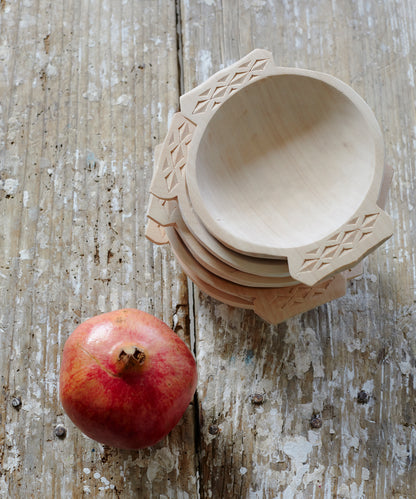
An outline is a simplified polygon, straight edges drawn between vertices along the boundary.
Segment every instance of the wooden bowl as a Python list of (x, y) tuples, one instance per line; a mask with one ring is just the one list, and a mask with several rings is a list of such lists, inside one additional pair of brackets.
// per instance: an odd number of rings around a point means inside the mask
[(301, 284), (277, 288), (261, 288), (242, 286), (221, 278), (201, 266), (188, 250), (174, 229), (169, 226), (166, 231), (173, 252), (187, 276), (204, 292), (216, 299), (230, 305), (254, 310), (256, 314), (271, 324), (278, 324), (298, 314), (303, 313), (327, 302), (345, 295), (346, 289), (346, 280), (355, 276), (342, 273), (329, 277), (326, 281), (311, 287)]
[(307, 70), (275, 67), (269, 52), (256, 50), (237, 63), (216, 74), (205, 83), (181, 97), (181, 111), (187, 127), (193, 129), (188, 143), (185, 174), (192, 206), (208, 230), (220, 241), (235, 251), (260, 258), (287, 258), (291, 275), (296, 280), (311, 285), (336, 272), (353, 265), (392, 235), (392, 223), (387, 214), (376, 205), (382, 181), (384, 160), (382, 135), (371, 109), (352, 88), (332, 76)]
[[(289, 284), (294, 284), (294, 280), (290, 275), (287, 260), (267, 259), (253, 257), (236, 252), (220, 243), (205, 227), (198, 218), (193, 209), (188, 196), (184, 176), (179, 174), (174, 184), (174, 189), (167, 190), (166, 171), (173, 172), (173, 168), (163, 168), (168, 160), (172, 161), (172, 156), (169, 150), (176, 147), (175, 137), (183, 125), (183, 119), (179, 113), (174, 116), (166, 141), (164, 145), (155, 146), (155, 167), (151, 187), (151, 193), (147, 215), (151, 219), (159, 226), (165, 227), (172, 226), (177, 230), (181, 238), (187, 243), (194, 245), (199, 243), (221, 262), (239, 271), (259, 276), (262, 282), (272, 279), (284, 280)], [(154, 241), (158, 239), (159, 234), (151, 232)]]
[(146, 237), (157, 244), (165, 244), (169, 243), (172, 250), (183, 270), (199, 289), (208, 295), (228, 305), (252, 310), (259, 316), (271, 324), (276, 324), (284, 321), (296, 315), (307, 311), (344, 295), (346, 291), (346, 281), (362, 276), (362, 263), (351, 269), (340, 273), (329, 278), (324, 282), (311, 287), (302, 284), (272, 289), (241, 286), (220, 278), (202, 266), (198, 262), (189, 251), (173, 227), (163, 228), (151, 219), (147, 222)]
[[(170, 200), (164, 200), (157, 198), (151, 194), (148, 213), (149, 219), (146, 229), (146, 237), (156, 244), (166, 244), (170, 242), (163, 227), (174, 227), (180, 239), (194, 259), (210, 272), (231, 282), (250, 287), (278, 287), (295, 285), (297, 281), (292, 281), (287, 277), (273, 277), (253, 274), (243, 271), (252, 267), (263, 272), (265, 268), (258, 263), (254, 265), (248, 256), (236, 255), (241, 257), (240, 265), (243, 270), (238, 270), (228, 265), (204, 248), (193, 235), (181, 218), (176, 199)], [(393, 174), (393, 170), (389, 165), (385, 165), (382, 185), (377, 202), (384, 209)], [(350, 270), (348, 275), (355, 277), (363, 273), (360, 265)], [(261, 262), (270, 264), (279, 263), (274, 260), (256, 259)], [(156, 158), (160, 150), (159, 145), (155, 151)], [(202, 288), (212, 296), (212, 289), (209, 293), (206, 288)], [(229, 299), (225, 303), (232, 304)], [(231, 250), (224, 249), (233, 254)]]
[[(168, 242), (160, 231), (160, 227), (173, 227), (184, 244), (195, 259), (207, 269), (219, 276), (232, 282), (247, 286), (258, 287), (283, 287), (298, 284), (290, 275), (288, 271), (287, 262), (282, 262), (278, 260), (257, 259), (237, 254), (240, 258), (232, 258), (234, 252), (224, 247), (225, 256), (230, 255), (233, 262), (239, 261), (242, 271), (229, 265), (206, 249), (192, 234), (182, 219), (177, 204), (177, 200), (162, 200), (151, 195), (148, 211), (148, 216), (155, 224), (150, 224), (151, 230), (146, 232), (148, 239), (157, 244), (164, 244)], [(270, 275), (263, 275), (268, 266)], [(254, 271), (260, 270), (260, 275)], [(253, 269), (254, 273), (249, 272)], [(221, 247), (220, 243), (216, 244)]]

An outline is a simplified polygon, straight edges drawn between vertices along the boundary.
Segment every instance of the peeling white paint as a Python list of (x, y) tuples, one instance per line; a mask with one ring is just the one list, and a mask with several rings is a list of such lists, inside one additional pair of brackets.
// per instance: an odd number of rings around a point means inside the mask
[(244, 0), (244, 6), (246, 9), (255, 8), (261, 8), (265, 6), (266, 4), (266, 0)]
[(48, 63), (45, 70), (47, 77), (51, 78), (56, 76), (58, 75), (58, 71), (57, 68), (53, 65), (49, 63)]
[(168, 447), (164, 447), (164, 448), (157, 450), (155, 454), (153, 459), (149, 462), (146, 474), (147, 477), (150, 482), (159, 480), (163, 479), (166, 474), (174, 470), (177, 459), (177, 456), (174, 455)]
[(288, 328), (288, 332), (284, 341), (293, 346), (294, 362), (288, 365), (288, 374), (290, 378), (294, 376), (301, 378), (308, 372), (311, 366), (313, 367), (314, 377), (324, 377), (324, 371), (322, 361), (322, 346), (315, 332), (312, 328), (306, 328), (306, 329), (300, 338), (296, 329)]
[[(16, 448), (13, 448), (9, 450), (6, 460), (3, 464), (2, 468), (10, 473), (19, 469), (21, 463), (21, 459)], [(13, 456), (13, 452), (15, 453)]]
[(29, 248), (28, 249), (24, 249), (19, 252), (19, 256), (21, 260), (29, 260), (33, 259), (34, 248)]
[(150, 40), (155, 44), (153, 45), (158, 46), (162, 44), (162, 40), (161, 37), (157, 36), (158, 37), (151, 37)]
[(351, 498), (350, 494), (350, 490), (347, 484), (343, 483), (339, 485), (337, 493), (338, 493), (338, 497), (344, 499), (350, 499)]
[(9, 492), (9, 488), (7, 482), (6, 484), (5, 476), (3, 475), (1, 476), (0, 477), (0, 495), (3, 497), (10, 497)]
[(286, 440), (283, 446), (283, 451), (293, 460), (297, 463), (304, 463), (307, 461), (309, 453), (312, 451), (313, 446), (306, 438), (302, 436), (297, 436), (299, 437), (290, 438)]
[(370, 479), (370, 473), (368, 469), (364, 467), (362, 468), (362, 472), (361, 474), (362, 480), (366, 481)]
[(93, 82), (89, 82), (87, 91), (82, 94), (83, 98), (84, 98), (92, 102), (99, 102), (101, 99), (102, 94), (100, 89)]
[(117, 99), (115, 103), (116, 105), (129, 106), (131, 105), (132, 101), (132, 96), (127, 94), (121, 94)]
[(413, 65), (410, 63), (409, 62), (408, 75), (409, 84), (412, 88), (413, 87), (415, 86), (414, 77), (414, 72)]
[(24, 30), (31, 27), (36, 25), (37, 20), (35, 16), (30, 15), (26, 13), (22, 13), (21, 16), (19, 24), (19, 29)]
[(198, 52), (198, 77), (199, 83), (203, 82), (211, 76), (213, 71), (211, 51), (206, 49), (200, 49)]
[(1, 62), (6, 63), (8, 60), (10, 56), (10, 49), (5, 45), (0, 45), (0, 61), (3, 61)]
[(6, 178), (3, 183), (2, 188), (5, 191), (6, 195), (13, 195), (16, 193), (19, 183), (18, 179), (10, 178)]

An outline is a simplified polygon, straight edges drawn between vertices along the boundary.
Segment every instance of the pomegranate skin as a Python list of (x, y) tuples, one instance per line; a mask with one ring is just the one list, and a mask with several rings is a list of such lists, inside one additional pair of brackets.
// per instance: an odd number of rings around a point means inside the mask
[(69, 337), (64, 345), (60, 373), (59, 389), (62, 406), (73, 423), (87, 436), (103, 444), (124, 449), (138, 449), (151, 446), (165, 437), (179, 421), (192, 399), (196, 388), (197, 378), (196, 364), (193, 356), (186, 344), (163, 322), (150, 314), (134, 309), (123, 309), (98, 315), (80, 324)]

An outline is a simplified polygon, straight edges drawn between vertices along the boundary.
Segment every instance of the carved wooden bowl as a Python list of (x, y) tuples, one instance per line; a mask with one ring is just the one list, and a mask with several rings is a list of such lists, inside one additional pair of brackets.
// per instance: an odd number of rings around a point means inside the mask
[[(158, 163), (159, 174), (153, 179), (151, 193), (162, 199), (177, 199), (181, 211), (187, 188), (193, 209), (206, 228), (216, 239), (236, 252), (258, 258), (286, 258), (290, 274), (294, 280), (311, 285), (354, 264), (392, 235), (392, 224), (388, 215), (376, 204), (383, 177), (384, 154), (382, 136), (376, 120), (368, 105), (348, 85), (329, 75), (306, 70), (276, 67), (269, 52), (257, 49), (233, 65), (219, 72), (181, 98), (181, 112), (174, 117)], [(187, 226), (194, 233), (191, 220)]]
[[(218, 272), (221, 272), (220, 267), (224, 264), (230, 267), (228, 279), (233, 280), (240, 275), (232, 269), (245, 273), (251, 274), (250, 281), (253, 285), (264, 286), (273, 282), (277, 285), (292, 285), (296, 283), (290, 275), (287, 260), (257, 258), (236, 252), (225, 246), (212, 235), (199, 220), (192, 207), (187, 192), (176, 189), (178, 196), (172, 199), (161, 198), (151, 194), (147, 216), (159, 225), (165, 227), (173, 226), (185, 244), (195, 249), (199, 245), (208, 251), (199, 250), (199, 258), (212, 267), (213, 260), (209, 258), (208, 252), (217, 260)], [(159, 179), (164, 177), (160, 165), (159, 158), (164, 146), (160, 145), (155, 147), (155, 168), (151, 191), (161, 192), (153, 187), (158, 187)], [(180, 210), (177, 202), (180, 195)], [(181, 180), (184, 186), (184, 179), (181, 175)], [(157, 232), (154, 239), (158, 240)], [(173, 121), (174, 127), (176, 116)]]

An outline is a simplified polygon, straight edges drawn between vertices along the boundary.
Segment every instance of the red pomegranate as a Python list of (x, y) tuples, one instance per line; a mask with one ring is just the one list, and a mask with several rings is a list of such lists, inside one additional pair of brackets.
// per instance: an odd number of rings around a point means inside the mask
[(163, 322), (150, 314), (134, 309), (123, 309), (96, 316), (80, 324), (69, 337), (64, 345), (60, 374), (60, 397), (64, 410), (76, 426), (90, 438), (110, 446), (127, 449), (137, 449), (153, 445), (165, 437), (179, 421), (193, 397), (196, 388), (197, 374), (194, 357), (184, 342)]

